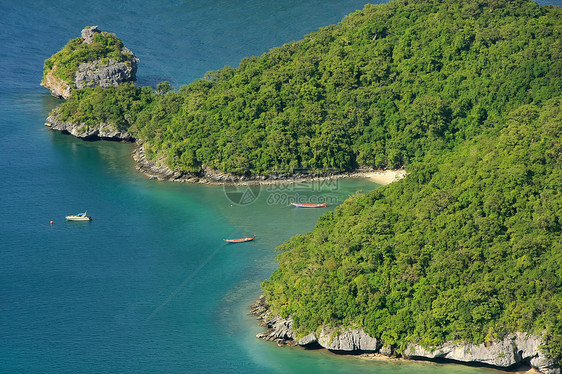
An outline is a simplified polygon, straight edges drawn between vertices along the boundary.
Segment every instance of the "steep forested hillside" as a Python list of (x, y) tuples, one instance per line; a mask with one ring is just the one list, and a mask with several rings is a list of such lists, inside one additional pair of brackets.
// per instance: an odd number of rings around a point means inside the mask
[(187, 172), (198, 172), (206, 168), (241, 174), (287, 173), (296, 168), (349, 170), (361, 166), (380, 168), (400, 166), (421, 158), (429, 151), (446, 149), (491, 127), (502, 126), (504, 114), (522, 104), (539, 104), (562, 92), (559, 74), (562, 69), (560, 56), (562, 35), (559, 9), (540, 7), (532, 1), (438, 1), (434, 0), (412, 1), (398, 0), (384, 5), (370, 6), (347, 17), (338, 25), (330, 26), (257, 57), (244, 59), (238, 68), (226, 67), (172, 93), (162, 84), (154, 95), (150, 89), (127, 85), (107, 90), (90, 88), (72, 98), (55, 111), (59, 120), (96, 125), (101, 122), (108, 122), (133, 132), (137, 138), (148, 141), (145, 146), (148, 156), (159, 160), (163, 155), (168, 166)]
[(504, 129), (480, 136), (439, 157), (430, 157), (412, 167), (410, 175), (396, 184), (350, 199), (332, 213), (323, 216), (312, 233), (295, 237), (281, 247), (282, 252), (278, 257), (280, 267), (263, 286), (268, 301), (275, 312), (285, 316), (291, 315), (297, 332), (303, 336), (323, 325), (361, 326), (373, 336), (382, 338), (385, 343), (403, 347), (410, 341), (434, 346), (450, 340), (462, 340), (477, 343), (504, 336), (507, 332), (524, 331), (540, 335), (545, 329), (550, 338), (549, 348), (554, 356), (562, 354), (562, 240), (561, 235), (562, 189), (562, 100), (557, 97), (540, 108), (525, 104), (511, 113)]

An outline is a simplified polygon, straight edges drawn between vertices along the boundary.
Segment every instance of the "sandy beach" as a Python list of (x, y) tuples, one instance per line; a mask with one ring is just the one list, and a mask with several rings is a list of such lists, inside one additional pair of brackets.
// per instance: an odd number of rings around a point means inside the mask
[(384, 170), (386, 171), (381, 171), (365, 172), (360, 174), (359, 176), (367, 178), (374, 182), (379, 184), (386, 185), (392, 182), (397, 181), (403, 178), (406, 174), (406, 170)]

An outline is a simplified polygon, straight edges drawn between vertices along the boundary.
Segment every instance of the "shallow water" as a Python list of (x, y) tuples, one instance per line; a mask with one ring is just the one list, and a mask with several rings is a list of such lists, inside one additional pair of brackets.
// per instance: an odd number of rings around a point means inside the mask
[[(220, 1), (211, 3), (202, 1), (98, 1), (85, 4), (68, 0), (55, 2), (41, 1), (1, 1), (0, 6), (0, 79), (0, 247), (0, 372), (52, 373), (103, 372), (275, 372), (478, 373), (490, 370), (460, 366), (419, 363), (369, 361), (317, 351), (277, 346), (254, 338), (260, 330), (247, 308), (260, 294), (259, 284), (276, 268), (274, 248), (295, 234), (309, 232), (325, 209), (292, 209), (286, 205), (288, 196), (330, 197), (331, 208), (358, 190), (367, 191), (377, 186), (365, 180), (342, 180), (321, 185), (312, 183), (279, 190), (263, 187), (251, 203), (239, 206), (231, 191), (221, 187), (165, 183), (146, 179), (135, 171), (130, 155), (133, 145), (107, 142), (86, 142), (50, 131), (42, 125), (49, 111), (60, 102), (39, 85), (44, 60), (64, 46), (68, 39), (76, 37), (85, 25), (99, 25), (102, 30), (115, 32), (140, 59), (137, 83), (150, 86), (167, 79), (177, 87), (203, 76), (206, 71), (227, 65), (236, 66), (242, 57), (259, 54), (337, 20), (364, 5), (359, 1)], [(93, 222), (64, 222), (65, 215), (88, 210)], [(257, 234), (256, 241), (239, 245), (226, 245), (222, 238), (244, 236)]]

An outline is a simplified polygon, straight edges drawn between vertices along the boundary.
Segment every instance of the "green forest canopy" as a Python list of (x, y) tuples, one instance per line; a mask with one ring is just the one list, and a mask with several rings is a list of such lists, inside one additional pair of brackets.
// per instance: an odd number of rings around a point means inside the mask
[(436, 346), (452, 339), (478, 343), (501, 337), (510, 332), (525, 331), (540, 335), (546, 329), (551, 354), (558, 357), (562, 352), (562, 247), (560, 214), (562, 210), (562, 99), (556, 98), (547, 102), (541, 109), (531, 105), (523, 105), (512, 112), (504, 128), (475, 138), (440, 156), (430, 156), (410, 169), (410, 174), (402, 181), (350, 199), (333, 212), (322, 216), (312, 233), (296, 236), (280, 247), (279, 268), (262, 286), (273, 311), (284, 316), (292, 316), (297, 333), (302, 337), (324, 325), (361, 326), (368, 333), (402, 349), (410, 342)]
[(295, 169), (326, 170), (351, 170), (361, 166), (377, 168), (395, 168), (420, 159), (429, 151), (448, 149), (488, 128), (502, 126), (503, 114), (522, 104), (540, 104), (562, 92), (560, 74), (562, 70), (560, 9), (540, 6), (531, 1), (427, 1), (396, 1), (382, 5), (369, 5), (345, 18), (340, 24), (323, 28), (299, 41), (275, 48), (261, 56), (243, 59), (238, 68), (226, 67), (177, 90), (155, 94), (149, 89), (128, 85), (107, 89), (85, 89), (54, 111), (60, 120), (91, 125), (107, 122), (127, 130), (143, 141), (149, 157), (161, 159), (171, 168), (196, 173), (208, 168), (238, 174), (290, 173)]
[(422, 1), (398, 0), (384, 5), (369, 5), (332, 25), (257, 57), (243, 59), (238, 68), (226, 67), (173, 92), (161, 84), (157, 91), (128, 84), (106, 89), (97, 88), (80, 90), (52, 113), (60, 120), (94, 126), (106, 121), (144, 141), (147, 155), (183, 172), (200, 173), (208, 168), (238, 174), (289, 173), (298, 167), (313, 170), (352, 170), (358, 167), (391, 168), (405, 166), (410, 174), (406, 179), (368, 194), (356, 196), (321, 218), (313, 233), (295, 237), (281, 247), (280, 266), (262, 286), (274, 313), (293, 316), (297, 332), (302, 335), (326, 324), (358, 326), (400, 349), (410, 342), (433, 345), (449, 340), (485, 341), (513, 331), (546, 332), (549, 355), (562, 357), (562, 321), (561, 174), (562, 11), (556, 7), (541, 7), (528, 0)]

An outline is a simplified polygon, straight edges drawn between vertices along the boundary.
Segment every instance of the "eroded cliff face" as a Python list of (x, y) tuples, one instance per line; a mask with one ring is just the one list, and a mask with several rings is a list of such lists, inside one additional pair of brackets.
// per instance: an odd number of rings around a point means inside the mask
[(67, 99), (71, 93), (71, 88), (65, 81), (60, 79), (55, 76), (55, 68), (49, 72), (45, 77), (41, 85), (49, 89), (52, 95), (59, 98), (63, 98)]
[(52, 129), (67, 133), (79, 138), (93, 140), (99, 139), (130, 142), (134, 142), (135, 138), (129, 133), (125, 131), (121, 131), (114, 126), (106, 123), (104, 123), (94, 126), (90, 126), (83, 124), (76, 124), (59, 121), (53, 116), (49, 116), (44, 124)]
[[(46, 75), (41, 85), (49, 89), (53, 96), (66, 99), (70, 97), (74, 88), (79, 89), (87, 87), (94, 87), (99, 86), (104, 88), (117, 85), (126, 82), (134, 82), (136, 78), (137, 64), (139, 60), (129, 48), (123, 47), (120, 52), (129, 57), (125, 61), (121, 62), (111, 59), (98, 60), (86, 63), (82, 63), (79, 65), (72, 82), (67, 82), (61, 79), (56, 76), (56, 65)], [(81, 33), (82, 43), (91, 44), (94, 40), (95, 34), (102, 31), (96, 26), (83, 29)]]
[[(560, 368), (555, 361), (547, 357), (539, 348), (544, 344), (543, 338), (524, 332), (517, 332), (507, 336), (501, 340), (478, 344), (458, 342), (448, 342), (436, 347), (426, 347), (415, 344), (409, 344), (400, 356), (413, 359), (447, 359), (459, 362), (485, 364), (501, 369), (513, 368), (519, 365), (528, 365), (545, 374), (561, 374)], [(396, 349), (387, 345), (383, 346), (380, 340), (370, 336), (362, 329), (338, 327), (334, 328), (326, 326), (299, 339), (293, 329), (293, 322), (291, 318), (284, 318), (272, 314), (263, 295), (251, 308), (251, 314), (257, 317), (261, 325), (268, 328), (268, 331), (257, 335), (258, 338), (276, 342), (280, 345), (286, 344), (291, 345), (307, 346), (318, 345), (328, 350), (342, 352), (374, 352), (387, 356), (396, 356)]]
[(325, 326), (318, 332), (314, 332), (298, 339), (293, 329), (293, 321), (290, 317), (284, 318), (272, 314), (265, 300), (262, 296), (252, 307), (252, 314), (256, 316), (262, 325), (269, 329), (267, 333), (258, 334), (258, 337), (266, 340), (275, 341), (279, 344), (284, 344), (306, 346), (318, 345), (326, 349), (334, 351), (354, 352), (358, 351), (369, 352), (375, 352), (381, 347), (380, 340), (370, 336), (361, 329), (345, 328), (341, 327), (337, 328), (333, 328)]
[(462, 362), (474, 362), (486, 364), (502, 368), (506, 368), (514, 366), (521, 363), (526, 363), (543, 373), (552, 374), (560, 374), (560, 368), (556, 366), (554, 362), (544, 355), (539, 349), (544, 343), (540, 337), (523, 332), (517, 332), (507, 336), (501, 340), (478, 344), (451, 342), (447, 342), (442, 345), (435, 347), (425, 347), (414, 344), (409, 344), (402, 354), (408, 358), (420, 358), (431, 359), (440, 358), (449, 359)]

